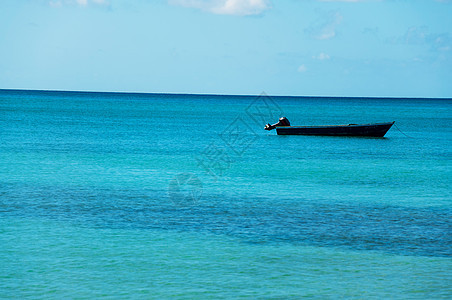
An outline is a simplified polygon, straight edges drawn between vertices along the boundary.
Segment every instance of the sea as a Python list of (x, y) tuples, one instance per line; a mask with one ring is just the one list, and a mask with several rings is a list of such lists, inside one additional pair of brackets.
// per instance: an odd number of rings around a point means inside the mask
[[(0, 90), (0, 298), (41, 299), (173, 299), (452, 299), (452, 99), (297, 97), (286, 97), (263, 94), (251, 96)], [(264, 131), (265, 123), (276, 123), (284, 115), (294, 125), (311, 125), (396, 122), (384, 138), (297, 136), (278, 136), (275, 131)]]

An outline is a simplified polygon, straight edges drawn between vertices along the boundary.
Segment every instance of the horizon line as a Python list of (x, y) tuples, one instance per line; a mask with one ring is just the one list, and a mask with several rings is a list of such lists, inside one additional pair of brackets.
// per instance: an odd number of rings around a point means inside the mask
[(452, 100), (452, 97), (414, 97), (378, 96), (340, 96), (318, 95), (271, 95), (263, 91), (259, 94), (225, 94), (207, 93), (203, 93), (165, 92), (153, 92), (109, 91), (74, 90), (45, 89), (28, 89), (6, 88), (0, 88), (0, 92), (6, 91), (9, 92), (36, 92), (59, 93), (74, 93), (97, 94), (124, 94), (147, 95), (163, 95), (176, 96), (180, 95), (191, 96), (224, 97), (224, 96), (243, 97), (258, 97), (264, 95), (270, 97), (301, 98), (338, 98), (361, 99), (414, 99), (420, 100), (424, 99), (445, 100)]

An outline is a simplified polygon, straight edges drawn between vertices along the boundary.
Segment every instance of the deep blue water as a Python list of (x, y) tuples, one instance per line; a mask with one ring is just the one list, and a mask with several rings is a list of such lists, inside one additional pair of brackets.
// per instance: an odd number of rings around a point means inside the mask
[[(0, 90), (0, 297), (60, 298), (64, 297), (207, 298), (267, 297), (272, 298), (324, 297), (379, 298), (452, 298), (452, 204), (451, 193), (452, 99), (395, 99), (185, 95), (12, 91)], [(265, 123), (273, 123), (284, 114), (294, 125), (363, 123), (397, 121), (385, 138), (359, 138), (280, 136), (263, 130)]]

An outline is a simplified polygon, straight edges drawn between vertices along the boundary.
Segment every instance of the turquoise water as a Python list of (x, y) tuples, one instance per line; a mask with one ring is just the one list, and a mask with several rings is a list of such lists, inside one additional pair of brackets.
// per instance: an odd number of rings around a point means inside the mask
[[(261, 97), (0, 91), (0, 298), (116, 297), (121, 298), (298, 298), (304, 296), (318, 298), (452, 298), (452, 204), (451, 191), (452, 101), (445, 99), (390, 99)], [(397, 128), (393, 127), (384, 138), (355, 138), (280, 136), (262, 129), (266, 122), (273, 123), (283, 114), (294, 124), (339, 124), (396, 121)]]

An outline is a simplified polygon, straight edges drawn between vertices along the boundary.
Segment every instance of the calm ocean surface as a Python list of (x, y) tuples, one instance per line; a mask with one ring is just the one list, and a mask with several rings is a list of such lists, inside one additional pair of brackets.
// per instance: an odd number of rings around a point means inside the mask
[[(128, 298), (264, 298), (293, 299), (302, 297), (335, 298), (450, 299), (452, 295), (452, 99), (382, 99), (291, 97), (258, 97), (15, 91), (0, 91), (0, 298), (91, 298), (95, 297)], [(397, 121), (384, 138), (356, 138), (281, 136), (263, 130), (265, 123), (275, 123), (280, 116), (286, 116), (293, 125), (362, 123)]]

